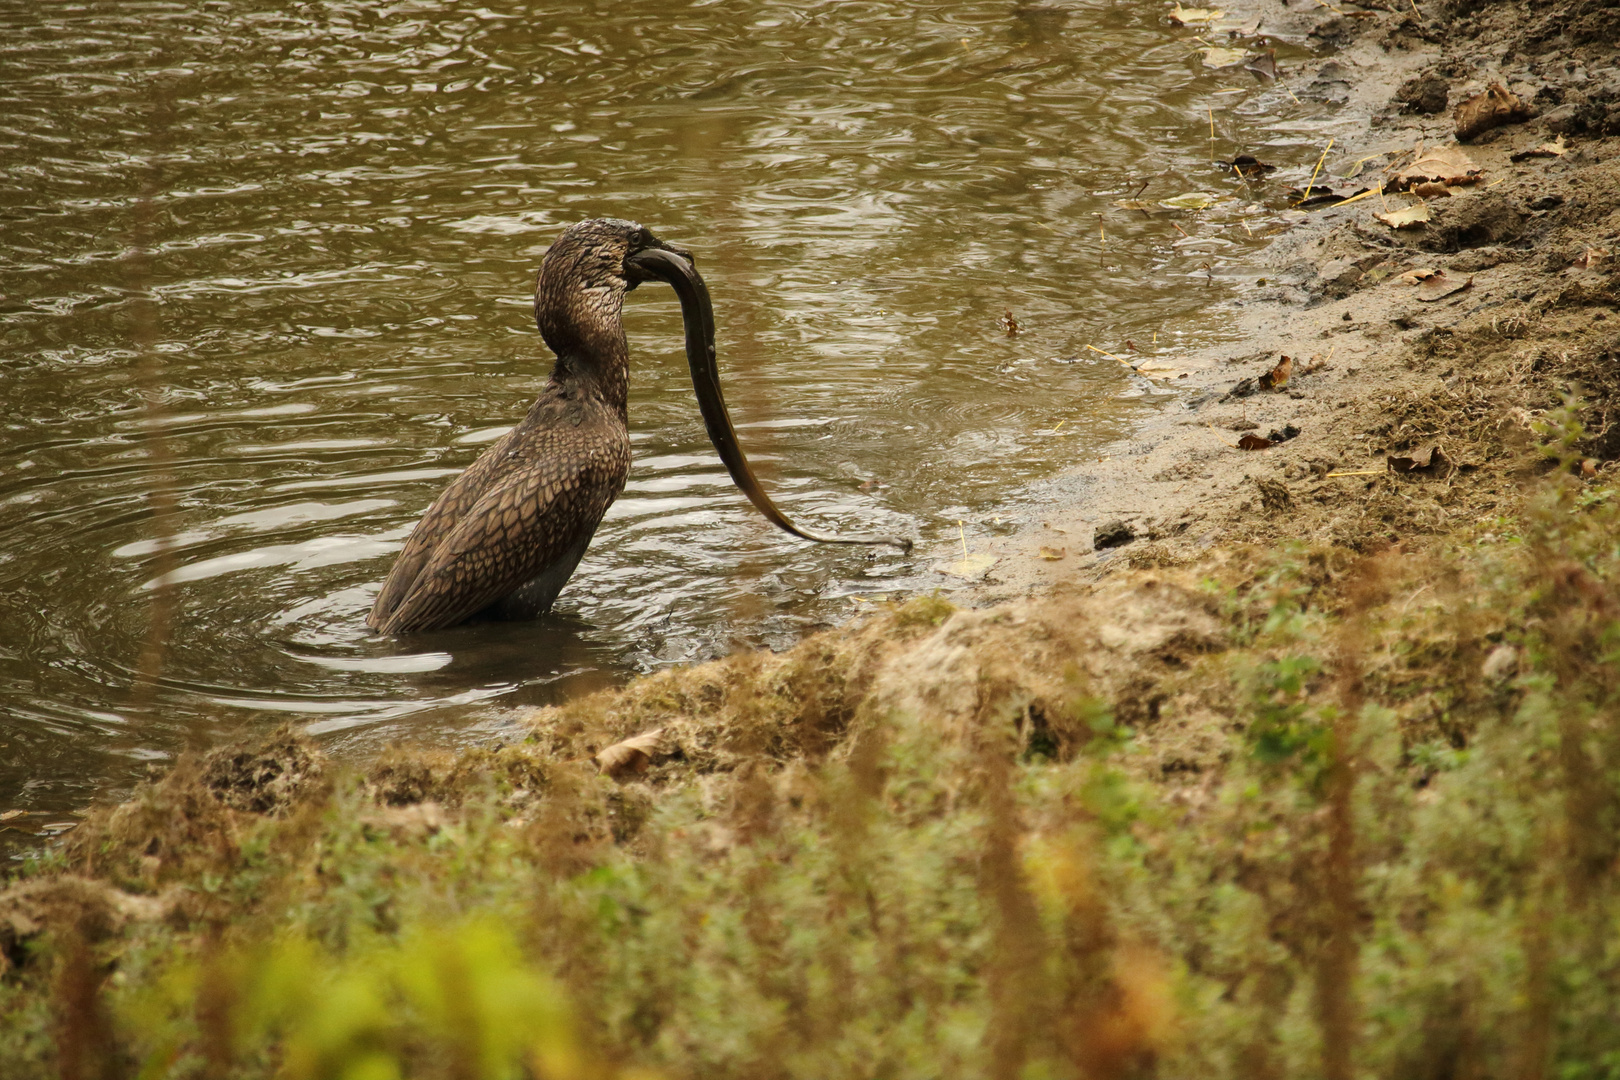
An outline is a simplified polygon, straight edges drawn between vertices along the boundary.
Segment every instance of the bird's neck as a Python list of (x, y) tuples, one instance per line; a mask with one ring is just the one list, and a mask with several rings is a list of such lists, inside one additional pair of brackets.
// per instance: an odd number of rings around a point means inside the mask
[(549, 382), (565, 391), (567, 396), (591, 397), (614, 409), (627, 421), (628, 359), (621, 334), (619, 350), (611, 356), (571, 352), (560, 352)]
[(594, 295), (557, 296), (537, 309), (537, 318), (544, 340), (558, 357), (550, 381), (569, 393), (592, 396), (625, 415), (628, 386), (628, 347), (621, 320), (622, 293), (614, 296)]

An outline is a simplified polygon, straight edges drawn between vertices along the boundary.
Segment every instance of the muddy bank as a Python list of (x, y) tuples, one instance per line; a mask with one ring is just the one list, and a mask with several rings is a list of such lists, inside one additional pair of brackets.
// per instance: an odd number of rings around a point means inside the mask
[[(1587, 430), (1581, 453), (1589, 475), (1609, 469), (1620, 448), (1612, 427), (1615, 360), (1620, 344), (1620, 64), (1609, 30), (1617, 9), (1594, 4), (1455, 3), (1341, 13), (1303, 2), (1238, 11), (1278, 37), (1333, 47), (1332, 53), (1282, 73), (1293, 95), (1338, 103), (1322, 140), (1335, 139), (1311, 191), (1362, 197), (1344, 205), (1308, 205), (1268, 250), (1255, 282), (1228, 307), (1243, 332), (1238, 342), (1185, 357), (1179, 395), (1131, 437), (1032, 492), (1040, 523), (977, 546), (996, 562), (976, 584), (941, 575), (944, 591), (962, 603), (985, 604), (1099, 578), (1121, 567), (1182, 564), (1222, 545), (1302, 540), (1364, 551), (1488, 524), (1517, 510), (1525, 479), (1542, 471), (1537, 421), (1575, 393)], [(1505, 89), (1520, 109), (1459, 143), (1458, 125), (1474, 122), (1493, 87)], [(1421, 187), (1404, 173), (1440, 157), (1444, 172), (1465, 182)], [(1378, 219), (1412, 206), (1427, 209), (1429, 221), (1397, 229)], [(1270, 391), (1256, 386), (1285, 356), (1293, 359), (1287, 384)], [(1266, 449), (1242, 449), (1245, 435), (1275, 442)]]

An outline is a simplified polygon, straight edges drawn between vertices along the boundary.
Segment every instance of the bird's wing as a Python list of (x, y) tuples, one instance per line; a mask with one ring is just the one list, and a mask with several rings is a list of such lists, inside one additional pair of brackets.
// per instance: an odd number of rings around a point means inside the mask
[(409, 593), (434, 550), (497, 480), (501, 465), (506, 458), (514, 433), (509, 433), (481, 455), (440, 494), (413, 530), (385, 580), (366, 620), (368, 626), (379, 630)]
[(609, 461), (585, 455), (566, 459), (542, 457), (496, 479), (469, 510), (432, 547), (409, 589), (378, 627), (384, 634), (439, 629), (457, 624), (519, 588), (593, 532), (622, 485), (624, 470), (617, 459)]

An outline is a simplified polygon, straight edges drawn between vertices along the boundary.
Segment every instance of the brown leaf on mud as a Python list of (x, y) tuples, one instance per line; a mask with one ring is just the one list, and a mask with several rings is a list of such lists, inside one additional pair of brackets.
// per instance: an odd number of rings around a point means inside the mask
[(1587, 247), (1572, 263), (1573, 267), (1581, 269), (1592, 269), (1608, 257), (1609, 253), (1604, 249), (1593, 247)]
[(1257, 57), (1245, 65), (1245, 69), (1262, 79), (1275, 80), (1278, 76), (1278, 70), (1276, 62), (1274, 49), (1268, 49), (1265, 53)]
[(1541, 144), (1533, 148), (1510, 154), (1510, 160), (1515, 163), (1534, 158), (1552, 158), (1561, 157), (1568, 151), (1564, 139), (1561, 134), (1554, 142)]
[(1498, 126), (1525, 121), (1535, 115), (1534, 110), (1500, 83), (1493, 83), (1486, 91), (1462, 102), (1454, 109), (1455, 133), (1458, 140), (1466, 140)]
[(1411, 192), (1421, 198), (1448, 197), (1452, 195), (1451, 189), (1445, 184), (1433, 181), (1425, 181), (1412, 187)]
[(1238, 448), (1244, 450), (1261, 450), (1269, 448), (1275, 444), (1272, 439), (1249, 433), (1240, 437), (1237, 444)]
[(1276, 166), (1262, 162), (1251, 155), (1241, 154), (1234, 157), (1233, 161), (1222, 163), (1239, 175), (1247, 179), (1256, 179), (1276, 170)]
[(1470, 287), (1473, 280), (1472, 274), (1465, 281), (1448, 277), (1443, 270), (1425, 278), (1419, 283), (1417, 295), (1420, 301), (1434, 302)]
[(1309, 207), (1331, 205), (1346, 201), (1358, 192), (1349, 195), (1337, 192), (1322, 184), (1314, 184), (1304, 188), (1289, 188), (1285, 193), (1295, 207)]
[(1420, 203), (1413, 206), (1387, 213), (1375, 213), (1375, 218), (1396, 229), (1413, 228), (1432, 219), (1427, 203)]
[(1049, 561), (1055, 561), (1063, 559), (1066, 555), (1067, 548), (1053, 548), (1042, 544), (1039, 549), (1039, 554), (1042, 559)]
[(1386, 455), (1387, 468), (1396, 473), (1432, 475), (1443, 475), (1451, 472), (1451, 463), (1436, 445), (1415, 451), (1408, 455)]
[(1284, 354), (1277, 365), (1270, 371), (1260, 376), (1258, 382), (1261, 389), (1270, 390), (1280, 390), (1286, 387), (1293, 370), (1293, 358)]
[(614, 778), (643, 773), (650, 764), (661, 743), (664, 729), (660, 727), (612, 745), (598, 752), (595, 757), (599, 772)]
[(1409, 286), (1417, 286), (1424, 280), (1435, 275), (1438, 271), (1429, 267), (1419, 267), (1408, 271), (1400, 275), (1398, 280), (1401, 284)]
[(1419, 183), (1429, 182), (1455, 186), (1477, 183), (1483, 175), (1482, 171), (1460, 147), (1452, 146), (1425, 152), (1420, 145), (1413, 162), (1398, 172), (1386, 190), (1393, 192), (1404, 191)]

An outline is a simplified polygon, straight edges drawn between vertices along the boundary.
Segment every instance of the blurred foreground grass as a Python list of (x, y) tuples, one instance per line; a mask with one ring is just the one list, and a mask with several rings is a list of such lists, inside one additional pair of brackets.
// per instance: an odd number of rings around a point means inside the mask
[[(1370, 558), (1310, 548), (1234, 557), (1189, 576), (1140, 575), (1116, 587), (1105, 607), (1127, 623), (1135, 602), (1177, 606), (1202, 627), (1120, 656), (1102, 679), (1083, 641), (1106, 640), (1112, 620), (1071, 607), (971, 614), (921, 599), (777, 658), (738, 658), (542, 714), (529, 742), (455, 756), (403, 751), (361, 773), (341, 774), (295, 737), (186, 762), (126, 805), (99, 814), (0, 893), (0, 1076), (221, 1078), (919, 1077), (1620, 1077), (1620, 507), (1615, 488), (1555, 480), (1521, 520)], [(663, 723), (666, 748), (620, 780), (599, 774), (589, 758), (609, 741)], [(891, 692), (880, 694), (871, 664), (881, 653)]]

